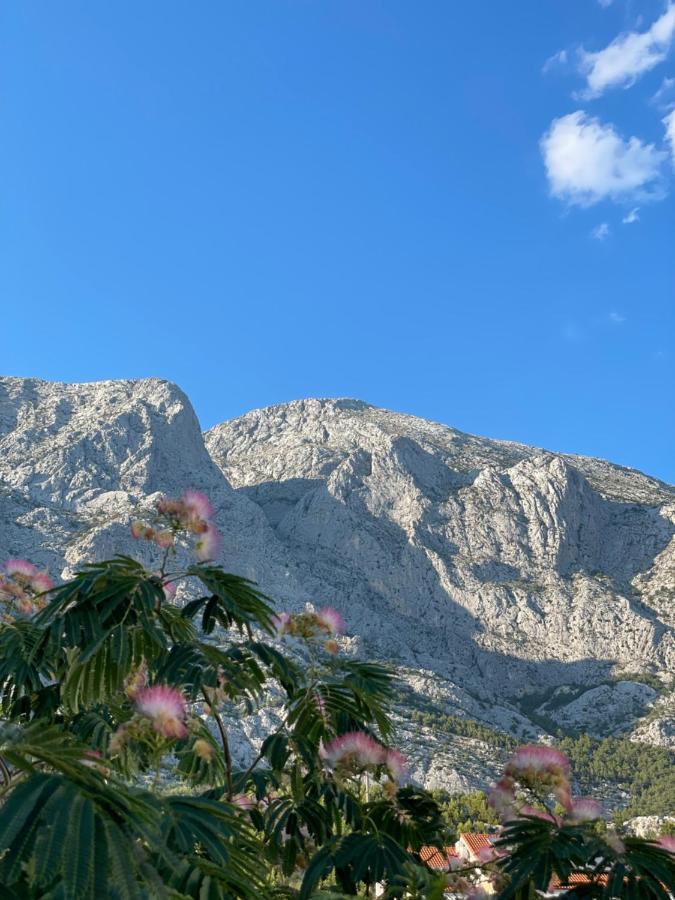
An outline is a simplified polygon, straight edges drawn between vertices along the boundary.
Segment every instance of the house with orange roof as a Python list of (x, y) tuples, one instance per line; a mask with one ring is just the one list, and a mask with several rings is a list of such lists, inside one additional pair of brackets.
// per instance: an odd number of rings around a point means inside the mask
[(608, 875), (602, 875), (596, 876), (594, 880), (589, 875), (582, 873), (572, 873), (565, 879), (560, 879), (558, 876), (554, 875), (549, 885), (549, 892), (551, 893), (576, 887), (580, 885), (589, 885), (595, 883), (602, 885), (606, 885), (608, 881)]
[[(440, 871), (454, 871), (458, 869), (472, 869), (473, 865), (479, 866), (494, 853), (499, 853), (493, 845), (499, 834), (461, 832), (454, 847), (447, 846), (442, 848), (426, 847), (422, 848), (419, 855), (422, 862), (426, 863), (430, 868)], [(487, 895), (494, 892), (489, 877), (481, 877), (477, 869), (476, 874), (480, 876), (478, 883)]]
[(492, 848), (497, 835), (491, 835), (487, 833), (473, 833), (461, 832), (455, 845), (455, 849), (458, 856), (468, 862), (477, 862), (481, 861), (481, 852)]
[(441, 848), (426, 846), (421, 848), (419, 855), (421, 861), (431, 868), (440, 871), (449, 871), (452, 867), (452, 861), (458, 859), (458, 854), (453, 846), (448, 846)]

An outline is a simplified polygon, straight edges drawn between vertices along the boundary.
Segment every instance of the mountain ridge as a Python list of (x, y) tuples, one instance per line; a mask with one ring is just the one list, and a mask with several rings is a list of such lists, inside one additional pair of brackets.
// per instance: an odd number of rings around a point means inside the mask
[(269, 415), (278, 410), (294, 409), (309, 404), (317, 404), (325, 407), (332, 406), (345, 410), (369, 410), (382, 415), (421, 424), (453, 434), (461, 438), (501, 448), (507, 451), (556, 456), (585, 467), (590, 470), (598, 464), (610, 467), (613, 471), (644, 480), (654, 487), (654, 490), (675, 497), (675, 485), (650, 475), (637, 468), (615, 463), (605, 459), (588, 455), (553, 450), (539, 445), (530, 445), (514, 440), (488, 437), (464, 431), (435, 420), (428, 419), (409, 413), (403, 413), (381, 407), (358, 398), (348, 397), (309, 397), (302, 399), (273, 404), (258, 408), (206, 429), (204, 433), (207, 436), (231, 422), (244, 420), (260, 414)]
[[(225, 540), (221, 562), (228, 568), (257, 581), (283, 607), (299, 610), (308, 602), (337, 605), (349, 623), (343, 650), (396, 664), (404, 687), (434, 700), (447, 713), (477, 720), (522, 739), (543, 734), (541, 721), (600, 734), (635, 732), (642, 739), (675, 748), (675, 730), (666, 681), (675, 664), (675, 489), (641, 472), (593, 458), (554, 453), (512, 442), (479, 437), (410, 415), (383, 410), (352, 398), (307, 399), (254, 410), (202, 433), (187, 396), (168, 380), (150, 379), (63, 384), (32, 379), (1, 378), (0, 393), (0, 548), (8, 555), (28, 556), (65, 578), (81, 561), (143, 549), (128, 536), (127, 519), (161, 492), (172, 494), (194, 486), (210, 493)], [(460, 774), (462, 749), (441, 748), (424, 729), (411, 730), (403, 715), (400, 723), (421, 782), (470, 785)], [(237, 724), (241, 757), (257, 739), (255, 722)]]

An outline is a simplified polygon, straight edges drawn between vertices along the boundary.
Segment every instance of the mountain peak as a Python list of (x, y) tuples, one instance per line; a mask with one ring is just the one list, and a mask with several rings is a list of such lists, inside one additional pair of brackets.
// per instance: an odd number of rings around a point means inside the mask
[[(604, 462), (471, 435), (421, 418), (385, 410), (353, 398), (309, 398), (253, 411), (202, 434), (189, 401), (177, 386), (160, 379), (91, 382), (83, 385), (0, 378), (0, 545), (8, 556), (26, 556), (58, 573), (117, 552), (145, 552), (129, 536), (128, 517), (162, 491), (173, 495), (195, 486), (210, 494), (223, 535), (223, 562), (229, 570), (258, 581), (265, 592), (289, 609), (303, 609), (307, 602), (336, 605), (348, 623), (347, 651), (394, 663), (412, 691), (431, 684), (449, 712), (471, 716), (520, 736), (539, 733), (519, 706), (524, 693), (551, 694), (562, 685), (569, 686), (570, 703), (555, 703), (558, 720), (592, 715), (594, 691), (603, 684), (603, 717), (615, 697), (617, 713), (612, 729), (628, 728), (639, 713), (612, 684), (630, 672), (660, 674), (675, 666), (675, 636), (672, 607), (675, 524), (673, 489), (639, 473)], [(627, 691), (647, 704), (651, 693)], [(648, 732), (667, 735), (666, 726)]]

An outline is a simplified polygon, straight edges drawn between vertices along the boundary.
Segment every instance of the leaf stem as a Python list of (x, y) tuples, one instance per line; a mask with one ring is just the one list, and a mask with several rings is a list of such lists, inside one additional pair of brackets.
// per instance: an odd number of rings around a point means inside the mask
[(209, 699), (205, 686), (202, 686), (202, 693), (207, 704), (213, 716), (220, 734), (224, 755), (226, 770), (227, 794), (227, 799), (231, 801), (233, 794), (232, 769), (232, 761), (230, 748), (226, 730), (221, 717), (214, 705)]

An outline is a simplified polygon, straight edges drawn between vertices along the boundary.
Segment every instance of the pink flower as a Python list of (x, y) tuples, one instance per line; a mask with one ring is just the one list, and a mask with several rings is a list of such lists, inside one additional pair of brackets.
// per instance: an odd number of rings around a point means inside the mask
[(37, 567), (28, 561), (23, 559), (12, 558), (7, 560), (4, 565), (4, 573), (10, 578), (17, 575), (30, 579), (38, 573)]
[(236, 806), (243, 810), (248, 811), (255, 809), (256, 804), (251, 798), (244, 794), (240, 794), (233, 795), (231, 802)]
[(504, 776), (496, 784), (490, 792), (488, 798), (488, 803), (497, 813), (503, 821), (508, 821), (514, 817), (515, 794), (514, 790), (515, 786), (514, 780), (508, 776)]
[(96, 762), (102, 758), (102, 754), (99, 750), (93, 749), (88, 749), (84, 751), (82, 763), (88, 766), (94, 766)]
[(657, 843), (660, 847), (672, 854), (675, 854), (675, 836), (669, 835), (664, 835), (658, 838)]
[(386, 750), (384, 760), (384, 765), (388, 770), (393, 780), (397, 782), (401, 782), (407, 778), (407, 758), (399, 751), (391, 748)]
[(139, 713), (151, 720), (154, 730), (165, 738), (184, 738), (187, 734), (187, 729), (185, 725), (186, 703), (184, 696), (176, 689), (163, 685), (158, 685), (138, 690), (135, 696), (136, 707)]
[(6, 578), (0, 573), (0, 600), (6, 602), (10, 602), (16, 598), (17, 594), (23, 594), (23, 591), (12, 581)]
[(16, 605), (17, 611), (23, 615), (32, 616), (38, 607), (27, 597), (21, 597), (17, 600)]
[(16, 612), (22, 615), (31, 616), (46, 605), (47, 599), (46, 593), (54, 587), (54, 583), (47, 573), (39, 571), (36, 566), (26, 560), (20, 559), (8, 559), (0, 572), (0, 601), (8, 605), (4, 612), (6, 620), (11, 620), (12, 613)]
[(168, 581), (162, 582), (163, 591), (166, 599), (171, 600), (175, 597), (177, 589), (176, 583)]
[(575, 822), (593, 821), (604, 817), (604, 810), (602, 804), (598, 801), (592, 798), (586, 797), (580, 797), (572, 799), (569, 810), (569, 819)]
[(161, 581), (163, 591), (165, 599), (169, 600), (173, 599), (177, 591), (177, 587), (175, 583), (164, 579), (160, 571), (155, 571), (151, 573)]
[(131, 699), (135, 699), (139, 692), (146, 687), (147, 681), (147, 667), (144, 661), (127, 677), (124, 685), (126, 695)]
[(188, 533), (196, 537), (194, 548), (198, 559), (202, 561), (211, 560), (216, 557), (220, 542), (220, 537), (216, 528), (210, 521), (213, 511), (208, 499), (203, 493), (188, 489), (180, 498), (161, 497), (155, 502), (154, 528), (139, 519), (131, 523), (131, 532), (134, 538), (142, 538), (153, 541), (162, 549), (167, 550), (175, 545), (178, 535)]
[(563, 776), (553, 780), (553, 790), (560, 804), (565, 810), (569, 811), (572, 803), (571, 792), (571, 787), (569, 781)]
[(288, 633), (291, 617), (288, 612), (280, 612), (273, 616), (271, 622), (272, 626), (279, 636)]
[(558, 825), (560, 824), (559, 819), (555, 816), (545, 811), (529, 805), (523, 805), (519, 811), (519, 815), (524, 816), (528, 816), (536, 818)]
[(50, 576), (45, 572), (38, 572), (30, 579), (30, 586), (36, 593), (41, 594), (46, 593), (54, 588), (54, 583)]
[(365, 769), (378, 766), (385, 761), (385, 748), (364, 732), (349, 732), (334, 739), (326, 746), (321, 745), (319, 752), (330, 768), (343, 767), (357, 769)]
[(186, 490), (181, 498), (190, 516), (204, 520), (209, 520), (213, 515), (213, 509), (211, 503), (204, 494), (194, 490)]
[(521, 746), (509, 760), (505, 769), (506, 774), (518, 778), (524, 776), (534, 778), (539, 778), (548, 776), (569, 778), (570, 772), (570, 764), (568, 758), (560, 751), (547, 745), (531, 745)]
[(505, 771), (506, 776), (517, 780), (530, 787), (543, 785), (554, 791), (559, 801), (566, 809), (570, 808), (571, 801), (569, 779), (571, 769), (569, 761), (561, 751), (545, 745), (527, 745), (519, 748), (506, 764)]
[(195, 543), (195, 553), (199, 561), (213, 560), (217, 555), (221, 541), (221, 536), (215, 526), (209, 523), (205, 531), (198, 539)]
[(154, 541), (161, 549), (167, 549), (175, 544), (175, 537), (172, 531), (165, 529), (156, 533), (154, 537)]
[(345, 624), (341, 615), (334, 607), (325, 607), (316, 613), (316, 618), (320, 627), (331, 634), (341, 634), (344, 632)]

